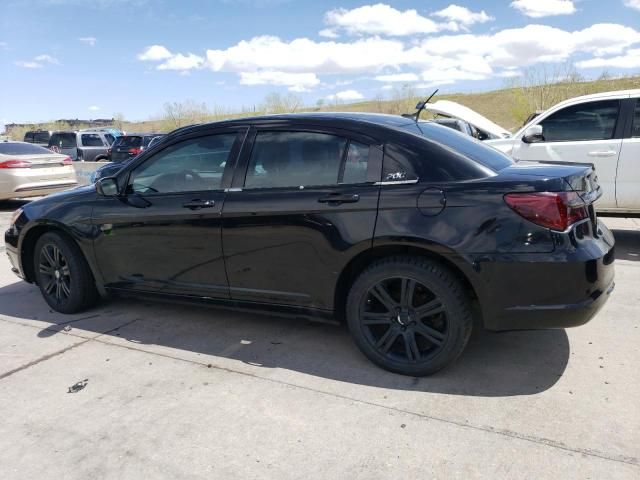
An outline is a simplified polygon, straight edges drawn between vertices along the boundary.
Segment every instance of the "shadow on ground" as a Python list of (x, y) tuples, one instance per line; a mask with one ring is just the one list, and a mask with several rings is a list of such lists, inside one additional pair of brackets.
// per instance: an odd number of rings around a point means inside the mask
[(621, 260), (640, 261), (640, 230), (631, 230), (613, 229), (612, 231), (615, 237), (616, 243), (616, 259)]
[(103, 333), (124, 324), (124, 326), (107, 334), (119, 337), (148, 351), (169, 346), (171, 356), (193, 359), (194, 355), (202, 363), (216, 363), (215, 357), (231, 359), (267, 369), (278, 368), (342, 382), (392, 389), (488, 397), (536, 394), (552, 387), (564, 372), (570, 355), (568, 338), (564, 330), (556, 330), (492, 333), (476, 329), (462, 358), (449, 368), (431, 377), (415, 378), (391, 374), (376, 367), (363, 357), (352, 342), (345, 327), (293, 319), (195, 306), (186, 306), (118, 298), (106, 301), (96, 309), (73, 316), (65, 316), (52, 312), (41, 297), (37, 287), (25, 283), (17, 282), (0, 288), (0, 315), (13, 317), (13, 321), (36, 319), (53, 324), (37, 333), (41, 339), (59, 334), (64, 328), (89, 332)]

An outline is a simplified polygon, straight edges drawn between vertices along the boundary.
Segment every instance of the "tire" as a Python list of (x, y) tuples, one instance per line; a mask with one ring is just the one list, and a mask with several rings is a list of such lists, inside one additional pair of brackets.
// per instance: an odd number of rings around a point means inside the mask
[(435, 261), (419, 257), (407, 256), (394, 256), (377, 261), (369, 266), (353, 283), (347, 298), (346, 314), (349, 330), (357, 346), (373, 363), (391, 372), (413, 376), (424, 376), (435, 373), (455, 361), (464, 350), (471, 334), (473, 323), (471, 303), (463, 285), (449, 269)]
[(94, 278), (84, 257), (77, 245), (60, 233), (54, 232), (48, 232), (41, 236), (36, 243), (34, 251), (34, 268), (37, 283), (46, 302), (53, 309), (59, 312), (67, 314), (80, 312), (96, 304), (99, 298)]

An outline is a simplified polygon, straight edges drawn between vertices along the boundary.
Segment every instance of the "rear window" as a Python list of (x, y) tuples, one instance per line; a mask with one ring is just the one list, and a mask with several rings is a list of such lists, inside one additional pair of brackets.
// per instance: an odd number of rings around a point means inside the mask
[(35, 132), (34, 135), (34, 143), (40, 143), (44, 144), (48, 143), (48, 142), (50, 138), (50, 134), (47, 130), (42, 132)]
[(113, 146), (132, 148), (136, 148), (142, 145), (142, 136), (124, 136), (118, 138)]
[(48, 147), (56, 146), (60, 148), (76, 148), (76, 133), (53, 133), (48, 143)]
[(81, 139), (82, 145), (86, 147), (100, 147), (105, 146), (99, 134), (82, 134)]
[(450, 128), (444, 127), (440, 125), (425, 122), (417, 126), (424, 137), (459, 157), (467, 159), (488, 168), (494, 172), (498, 172), (514, 164), (512, 159), (505, 154), (494, 148), (479, 141), (468, 135), (462, 135)]
[(0, 145), (0, 154), (9, 155), (27, 155), (46, 154), (50, 155), (53, 153), (51, 151), (43, 147), (37, 145), (26, 143), (2, 142)]

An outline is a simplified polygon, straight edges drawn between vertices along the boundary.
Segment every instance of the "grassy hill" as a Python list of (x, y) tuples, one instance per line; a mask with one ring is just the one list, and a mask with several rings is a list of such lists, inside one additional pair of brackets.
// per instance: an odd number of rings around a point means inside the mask
[[(634, 89), (640, 89), (640, 75), (621, 78), (606, 78), (590, 81), (577, 81), (573, 80), (535, 86), (505, 88), (488, 92), (470, 93), (438, 94), (433, 100), (451, 100), (462, 104), (478, 112), (509, 130), (516, 131), (532, 111), (545, 109), (563, 100), (577, 96), (607, 91)], [(210, 109), (205, 105), (190, 101), (165, 105), (165, 112), (160, 117), (141, 122), (131, 122), (119, 120), (117, 126), (129, 132), (167, 132), (184, 125), (268, 113), (283, 113), (295, 111), (354, 111), (396, 114), (413, 112), (416, 103), (424, 97), (417, 97), (410, 87), (401, 88), (390, 94), (389, 98), (381, 98), (355, 103), (336, 103), (313, 107), (300, 106), (300, 100), (293, 95), (285, 96), (272, 93), (261, 107), (234, 112), (230, 110)], [(66, 128), (53, 122), (46, 124), (33, 124), (32, 128), (61, 129)], [(14, 139), (22, 139), (27, 128), (6, 133)]]

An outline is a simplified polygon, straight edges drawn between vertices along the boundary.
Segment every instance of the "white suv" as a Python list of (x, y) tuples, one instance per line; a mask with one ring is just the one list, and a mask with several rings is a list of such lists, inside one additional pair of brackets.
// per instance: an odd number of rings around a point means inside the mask
[(517, 162), (521, 160), (593, 163), (604, 193), (596, 205), (598, 211), (629, 213), (640, 213), (640, 89), (602, 93), (574, 98), (560, 103), (541, 114), (509, 138), (490, 140), (485, 142), (511, 155)]

